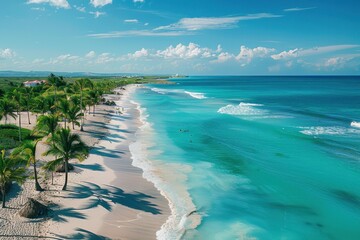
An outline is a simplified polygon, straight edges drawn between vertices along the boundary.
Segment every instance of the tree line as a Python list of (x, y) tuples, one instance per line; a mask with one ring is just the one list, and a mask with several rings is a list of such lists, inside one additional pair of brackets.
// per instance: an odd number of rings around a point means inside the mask
[[(17, 120), (19, 146), (9, 152), (8, 149), (1, 149), (0, 160), (0, 192), (2, 196), (2, 207), (5, 208), (6, 194), (6, 187), (14, 181), (20, 184), (24, 182), (29, 175), (29, 166), (32, 166), (32, 172), (35, 182), (35, 189), (38, 191), (43, 191), (38, 179), (36, 152), (38, 143), (43, 140), (48, 146), (47, 151), (42, 154), (53, 156), (53, 160), (46, 163), (42, 168), (53, 173), (58, 166), (63, 164), (65, 169), (65, 181), (62, 189), (66, 191), (68, 179), (69, 161), (71, 159), (85, 160), (89, 153), (89, 147), (83, 142), (78, 134), (72, 132), (76, 125), (82, 131), (84, 131), (84, 119), (87, 108), (89, 113), (95, 115), (96, 109), (96, 105), (101, 101), (103, 93), (110, 93), (112, 89), (119, 86), (119, 82), (109, 80), (101, 81), (94, 81), (84, 78), (72, 80), (68, 80), (62, 77), (51, 74), (47, 79), (46, 83), (32, 87), (26, 87), (22, 85), (14, 87), (2, 92), (0, 98), (0, 120), (4, 119), (6, 126), (9, 122), (9, 119)], [(36, 115), (36, 124), (31, 133), (33, 139), (25, 141), (22, 137), (22, 125), (21, 112), (26, 112), (27, 117), (26, 121), (31, 124), (30, 112)]]

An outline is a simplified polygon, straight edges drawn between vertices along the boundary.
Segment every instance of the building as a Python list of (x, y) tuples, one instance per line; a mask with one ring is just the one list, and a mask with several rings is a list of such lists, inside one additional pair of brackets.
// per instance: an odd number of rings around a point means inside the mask
[(46, 83), (46, 80), (32, 80), (34, 81), (29, 81), (23, 82), (24, 86), (27, 87), (34, 87), (39, 85), (42, 84)]

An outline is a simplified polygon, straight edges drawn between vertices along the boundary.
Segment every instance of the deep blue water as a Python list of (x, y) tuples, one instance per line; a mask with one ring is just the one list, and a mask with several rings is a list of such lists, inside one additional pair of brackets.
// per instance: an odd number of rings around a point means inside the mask
[[(186, 239), (360, 239), (360, 77), (190, 77), (182, 79), (172, 79), (175, 85), (150, 85), (137, 91), (134, 97), (143, 109), (143, 115), (152, 127), (149, 149), (149, 160), (159, 171), (163, 189), (175, 206), (177, 218), (166, 226), (169, 231), (176, 231)], [(202, 222), (194, 228), (199, 217)]]

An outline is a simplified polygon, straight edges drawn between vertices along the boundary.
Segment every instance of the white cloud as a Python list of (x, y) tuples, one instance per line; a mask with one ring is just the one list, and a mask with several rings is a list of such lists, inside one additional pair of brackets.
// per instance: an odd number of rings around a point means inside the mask
[(90, 3), (95, 7), (102, 7), (109, 4), (112, 4), (112, 0), (90, 0)]
[(84, 13), (86, 12), (86, 8), (84, 7), (82, 7), (74, 5), (75, 9), (81, 12), (85, 12)]
[(87, 35), (87, 36), (97, 38), (117, 38), (133, 36), (177, 36), (190, 35), (186, 32), (182, 31), (172, 31), (162, 32), (158, 32), (151, 30), (133, 30), (129, 31), (118, 31), (106, 33), (102, 33), (92, 34)]
[(288, 51), (284, 51), (278, 54), (275, 54), (271, 56), (274, 60), (279, 60), (292, 58), (308, 56), (322, 54), (337, 51), (354, 48), (359, 47), (359, 45), (329, 45), (331, 46), (316, 47), (308, 49), (300, 49), (296, 48)]
[(236, 57), (236, 61), (237, 59), (240, 63), (241, 61), (241, 66), (244, 66), (248, 64), (255, 58), (263, 58), (269, 56), (269, 54), (270, 54), (276, 50), (274, 48), (258, 47), (252, 49), (244, 46), (241, 46), (239, 54)]
[(34, 7), (32, 8), (31, 9), (31, 10), (38, 11), (45, 11), (45, 8), (44, 7), (40, 8), (38, 7)]
[(360, 54), (346, 54), (348, 55), (343, 55), (329, 58), (322, 62), (315, 65), (319, 68), (326, 68), (334, 70), (346, 67), (347, 66), (349, 66), (349, 62), (356, 58), (360, 58)]
[(126, 23), (138, 23), (139, 22), (138, 19), (127, 19), (123, 21)]
[(292, 8), (284, 9), (283, 11), (287, 12), (302, 11), (314, 9), (317, 7), (311, 7), (303, 8), (295, 7), (297, 8)]
[(135, 53), (131, 54), (131, 53), (127, 55), (131, 58), (132, 58), (136, 59), (145, 57), (149, 56), (149, 50), (148, 50), (144, 48), (140, 49), (142, 50), (135, 51)]
[(212, 50), (208, 48), (202, 48), (198, 45), (193, 43), (189, 43), (187, 46), (180, 43), (174, 47), (172, 45), (167, 48), (164, 50), (159, 50), (156, 52), (156, 56), (165, 58), (166, 59), (173, 58), (188, 59), (198, 57), (210, 57), (211, 55)]
[(105, 12), (94, 11), (96, 12), (90, 12), (90, 14), (94, 15), (95, 18), (98, 18), (103, 15), (107, 15), (106, 14)]
[(64, 8), (66, 9), (70, 8), (70, 5), (67, 0), (28, 0), (27, 3), (30, 4), (38, 4), (47, 3), (51, 5), (52, 6), (60, 8)]
[(9, 48), (5, 48), (7, 49), (0, 49), (0, 58), (12, 58), (16, 56), (15, 52)]
[(284, 51), (278, 54), (275, 54), (271, 56), (272, 59), (277, 60), (286, 59), (294, 57), (298, 57), (299, 53), (299, 49), (297, 48), (295, 48), (295, 49), (287, 51)]
[(87, 58), (94, 58), (96, 56), (96, 52), (95, 51), (91, 51), (89, 52), (84, 56)]
[(221, 63), (226, 62), (235, 58), (234, 54), (231, 54), (227, 52), (221, 52), (218, 56), (216, 60), (212, 62), (216, 62)]
[(134, 3), (138, 3), (136, 2), (142, 3), (146, 1), (143, 0), (133, 0)]
[(165, 26), (158, 27), (154, 30), (181, 30), (194, 31), (208, 29), (215, 29), (234, 28), (238, 22), (248, 20), (253, 20), (257, 19), (268, 18), (281, 17), (281, 15), (275, 15), (267, 13), (261, 13), (257, 14), (251, 14), (243, 16), (231, 17), (217, 17), (195, 18), (183, 18), (179, 20), (179, 22)]
[(96, 61), (96, 63), (102, 64), (112, 62), (116, 60), (114, 57), (112, 57), (110, 53), (103, 53), (99, 55)]

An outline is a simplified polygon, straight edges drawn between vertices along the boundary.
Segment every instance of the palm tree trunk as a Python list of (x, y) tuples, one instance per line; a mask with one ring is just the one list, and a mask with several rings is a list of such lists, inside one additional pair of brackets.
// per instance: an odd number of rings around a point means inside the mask
[(36, 191), (43, 191), (43, 190), (40, 185), (38, 181), (36, 166), (36, 162), (34, 162), (33, 166), (34, 170), (35, 186)]
[(5, 193), (6, 195), (5, 190), (5, 186), (2, 186), (1, 193), (2, 191), (2, 208), (5, 208)]
[(68, 179), (68, 160), (65, 160), (65, 182), (63, 187), (62, 190), (66, 190)]
[(21, 136), (21, 116), (20, 111), (18, 108), (18, 112), (19, 122), (18, 120), (19, 124), (19, 141), (21, 142), (22, 141)]
[(29, 98), (27, 104), (27, 110), (28, 122), (29, 126), (31, 124), (30, 120), (29, 107)]
[(72, 126), (73, 130), (75, 129), (74, 126), (74, 122), (72, 122)]
[(53, 186), (54, 182), (53, 184), (54, 175), (54, 171), (51, 171), (51, 179), (52, 183), (51, 183)]
[(93, 116), (95, 116), (95, 107), (96, 105), (94, 103), (93, 108)]
[(64, 128), (66, 128), (67, 123), (67, 119), (65, 117), (64, 121), (65, 125), (64, 123)]
[(84, 116), (83, 112), (82, 99), (82, 88), (79, 90), (81, 90), (80, 103), (80, 113), (82, 114), (80, 122), (80, 131), (83, 131), (83, 120)]
[(7, 124), (7, 115), (5, 115), (5, 124)]
[(90, 107), (92, 106), (88, 105), (89, 114), (90, 116)]

